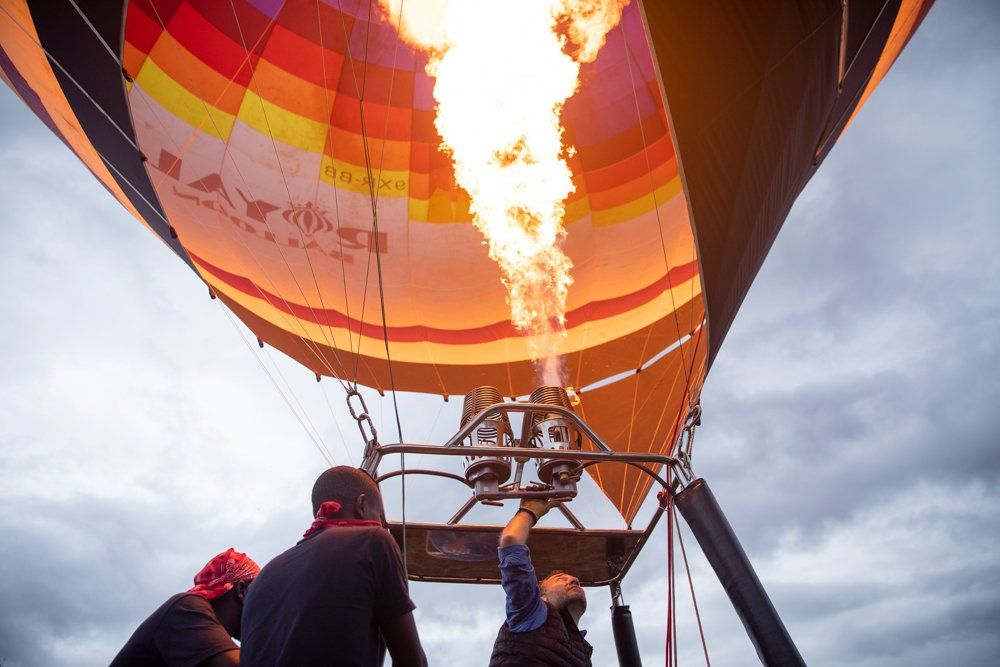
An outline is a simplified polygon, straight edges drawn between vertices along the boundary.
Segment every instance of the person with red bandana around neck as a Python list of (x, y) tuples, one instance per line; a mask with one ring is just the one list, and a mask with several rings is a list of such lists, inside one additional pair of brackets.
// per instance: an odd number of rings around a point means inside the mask
[(241, 637), (241, 616), (246, 590), (261, 569), (247, 556), (231, 548), (214, 557), (194, 578), (195, 586), (185, 592), (172, 596), (141, 624), (111, 663), (109, 667), (237, 667), (240, 663), (240, 648), (232, 641)]
[(417, 632), (400, 550), (383, 525), (383, 504), (377, 484), (365, 472), (345, 465), (328, 469), (316, 480), (312, 491), (313, 521), (297, 544), (275, 558), (264, 567), (247, 596), (243, 614), (242, 664), (246, 667), (333, 665), (340, 667), (378, 667), (382, 662), (387, 648), (395, 667), (426, 667), (427, 662)]
[(525, 499), (501, 534), (498, 547), (502, 585), (506, 594), (506, 619), (499, 630), (489, 665), (493, 667), (591, 667), (592, 646), (585, 639), (586, 632), (579, 629), (578, 624), (587, 606), (586, 595), (577, 578), (567, 572), (553, 572), (539, 583), (530, 559), (530, 553), (526, 544), (531, 528), (556, 504), (545, 501)]

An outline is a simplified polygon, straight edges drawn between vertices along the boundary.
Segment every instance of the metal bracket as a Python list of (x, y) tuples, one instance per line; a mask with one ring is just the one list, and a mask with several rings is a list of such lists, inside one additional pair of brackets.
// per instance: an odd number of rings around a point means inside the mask
[[(367, 407), (362, 394), (355, 388), (347, 389), (346, 398), (347, 405), (351, 415), (356, 421), (360, 432), (365, 443), (364, 457), (367, 459), (372, 452), (379, 446), (377, 432), (369, 414)], [(356, 398), (359, 404), (359, 411), (352, 402), (352, 398)]]
[(611, 581), (609, 585), (612, 603), (612, 607), (617, 607), (623, 604), (621, 585), (620, 581)]
[(696, 429), (701, 423), (702, 410), (699, 402), (691, 406), (679, 435), (676, 450), (679, 463), (678, 468), (686, 483), (692, 482), (696, 478), (692, 467), (693, 449)]

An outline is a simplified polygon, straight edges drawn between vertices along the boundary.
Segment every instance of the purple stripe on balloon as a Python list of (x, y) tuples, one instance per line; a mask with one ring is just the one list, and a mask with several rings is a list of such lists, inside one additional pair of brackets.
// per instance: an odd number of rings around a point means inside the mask
[(246, 0), (247, 4), (252, 6), (270, 19), (273, 19), (285, 4), (285, 0)]
[(378, 10), (377, 6), (371, 6), (370, 2), (374, 2), (377, 0), (323, 0), (324, 3), (347, 15), (363, 20), (367, 18), (370, 8), (373, 14)]
[(65, 144), (72, 149), (56, 125), (36, 92), (19, 72), (2, 47), (0, 47), (0, 68), (14, 89), (25, 103), (48, 128), (55, 135)]
[(623, 30), (633, 57), (633, 68), (637, 78), (646, 81), (654, 81), (656, 76), (651, 52), (649, 46), (646, 31), (641, 18), (638, 3), (632, 3), (624, 10), (621, 24), (623, 29), (617, 31), (620, 35)]
[(413, 108), (421, 110), (430, 110), (434, 108), (436, 103), (433, 97), (433, 92), (434, 80), (424, 72), (423, 64), (421, 65), (415, 75), (414, 85)]
[[(564, 111), (564, 119), (573, 126), (575, 143), (581, 147), (607, 140), (635, 126), (640, 121), (660, 113), (661, 102), (657, 86), (651, 85), (653, 81), (643, 75), (641, 62), (652, 62), (643, 26), (636, 12), (626, 17), (630, 21), (609, 33), (606, 43), (595, 62), (586, 64), (581, 69), (581, 86), (579, 92), (567, 102)], [(633, 32), (636, 22), (639, 32), (629, 35), (630, 27)], [(646, 70), (652, 73), (651, 65)]]
[(392, 67), (394, 63), (397, 68), (412, 71), (418, 58), (413, 48), (399, 40), (394, 26), (381, 19), (373, 11), (373, 19), (370, 25), (363, 19), (356, 20), (352, 26), (349, 42), (351, 56), (359, 63), (366, 61), (371, 64), (387, 68)]

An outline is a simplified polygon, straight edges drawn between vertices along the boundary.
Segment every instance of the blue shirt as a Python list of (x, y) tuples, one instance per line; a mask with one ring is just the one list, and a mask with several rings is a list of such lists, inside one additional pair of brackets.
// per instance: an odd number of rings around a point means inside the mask
[[(548, 608), (541, 598), (539, 583), (530, 559), (530, 552), (526, 545), (515, 544), (507, 547), (498, 547), (501, 576), (501, 584), (506, 594), (506, 622), (510, 632), (529, 632), (542, 626), (547, 619)], [(581, 637), (586, 637), (587, 631), (580, 630)]]
[(501, 584), (506, 594), (506, 623), (511, 632), (529, 632), (542, 626), (547, 619), (548, 609), (542, 600), (539, 584), (530, 559), (530, 552), (526, 545), (517, 544), (498, 548)]

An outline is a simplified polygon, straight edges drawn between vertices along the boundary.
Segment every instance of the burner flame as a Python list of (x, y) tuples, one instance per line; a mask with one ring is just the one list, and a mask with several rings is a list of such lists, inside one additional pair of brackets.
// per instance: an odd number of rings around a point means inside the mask
[(623, 0), (380, 0), (383, 9), (404, 40), (431, 55), (426, 70), (435, 79), (436, 127), (443, 140), (440, 148), (452, 158), (457, 182), (470, 196), (474, 224), (484, 235), (492, 259), (499, 265), (513, 324), (529, 338), (529, 351), (545, 384), (564, 386), (560, 348), (565, 336), (566, 299), (570, 285), (572, 262), (562, 249), (566, 234), (563, 224), (566, 197), (575, 190), (567, 160), (576, 149), (563, 141), (562, 108), (578, 87), (581, 63), (594, 61), (608, 33), (620, 21)]

